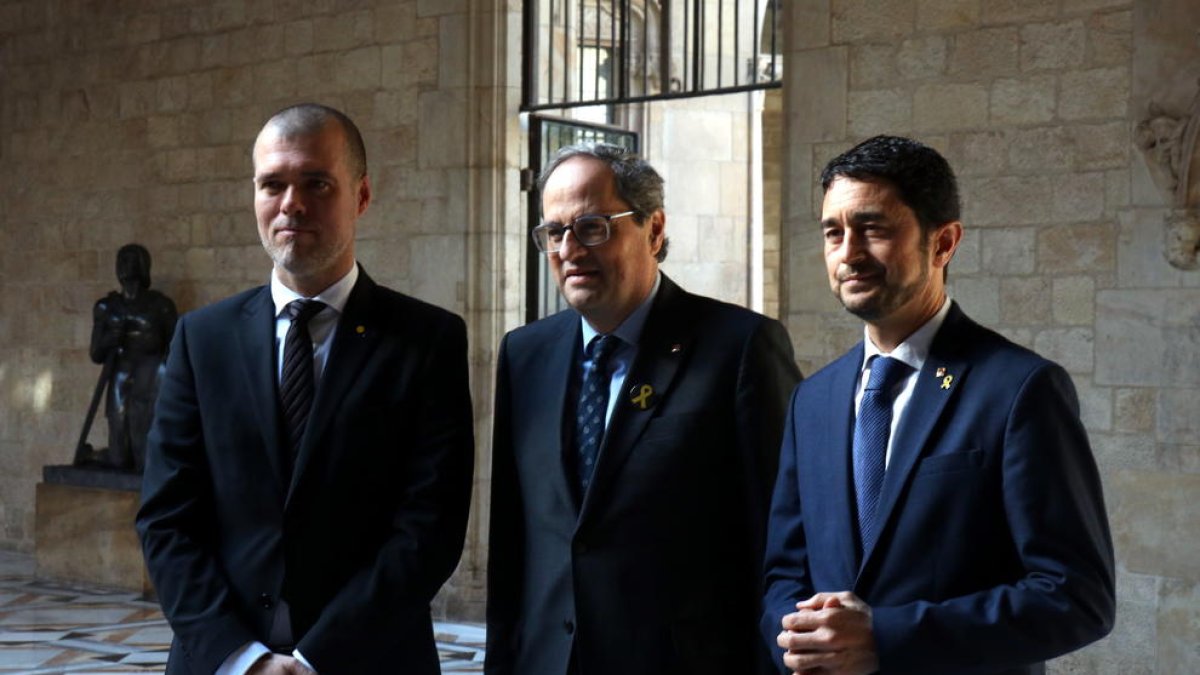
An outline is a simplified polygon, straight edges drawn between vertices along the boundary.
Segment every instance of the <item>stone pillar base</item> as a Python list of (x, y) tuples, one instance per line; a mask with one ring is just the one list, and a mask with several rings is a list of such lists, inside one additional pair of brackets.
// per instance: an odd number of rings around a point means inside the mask
[(140, 493), (131, 490), (44, 482), (38, 484), (36, 490), (36, 577), (58, 581), (85, 583), (129, 590), (153, 597), (153, 589), (147, 574), (141, 549), (134, 527), (134, 520), (140, 501)]

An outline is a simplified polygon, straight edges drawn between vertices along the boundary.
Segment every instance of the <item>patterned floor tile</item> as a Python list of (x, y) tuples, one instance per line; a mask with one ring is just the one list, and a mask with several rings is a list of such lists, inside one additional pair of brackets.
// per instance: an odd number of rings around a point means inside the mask
[[(157, 605), (133, 593), (34, 580), (32, 558), (0, 551), (0, 673), (19, 673), (23, 675), (106, 675), (114, 673), (163, 673), (172, 633)], [(482, 672), (486, 634), (480, 625), (442, 622), (433, 626), (444, 673)]]

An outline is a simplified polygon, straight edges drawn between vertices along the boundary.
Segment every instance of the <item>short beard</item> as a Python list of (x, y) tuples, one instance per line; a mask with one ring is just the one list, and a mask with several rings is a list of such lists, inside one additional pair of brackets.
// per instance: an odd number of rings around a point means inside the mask
[(280, 245), (273, 243), (270, 228), (265, 237), (261, 238), (262, 246), (272, 260), (275, 266), (285, 271), (292, 276), (301, 279), (314, 277), (331, 266), (339, 257), (343, 253), (343, 249), (319, 248), (312, 250), (306, 255), (297, 255), (295, 243)]

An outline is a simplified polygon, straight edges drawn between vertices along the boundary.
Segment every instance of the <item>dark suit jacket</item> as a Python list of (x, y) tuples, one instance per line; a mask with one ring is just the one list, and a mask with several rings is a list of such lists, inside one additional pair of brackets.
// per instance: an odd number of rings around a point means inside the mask
[(468, 389), (465, 326), (459, 317), (377, 285), (362, 271), (341, 316), (291, 480), (285, 482), (284, 453), (277, 390), (274, 310), (268, 286), (254, 289), (184, 316), (175, 334), (150, 436), (142, 506), (136, 519), (151, 576), (175, 635), (167, 673), (211, 674), (234, 649), (254, 639), (266, 643), (279, 598), (287, 600), (297, 649), (324, 675), (375, 673), (439, 673), (428, 604), (459, 560), (466, 525), (473, 463), (472, 416)]
[(563, 422), (570, 382), (581, 351), (580, 315), (569, 310), (509, 333), (502, 342), (499, 360), (493, 462), (488, 598), (488, 642), (485, 672), (495, 675), (564, 675), (573, 645), (582, 675), (692, 675), (769, 672), (768, 656), (755, 630), (761, 595), (760, 575), (765, 523), (788, 393), (799, 378), (787, 333), (778, 322), (741, 308), (686, 293), (664, 276), (644, 329), (624, 388), (654, 387), (655, 405), (640, 411), (625, 395), (617, 404), (603, 442), (591, 486), (580, 506), (563, 460), (571, 443)]
[(864, 354), (861, 344), (799, 386), (793, 397), (781, 455), (781, 467), (772, 507), (766, 565), (766, 596), (762, 632), (782, 665), (781, 650), (774, 646), (782, 616), (793, 611), (795, 603), (819, 591), (851, 590), (873, 607), (873, 629), (883, 673), (1030, 673), (1042, 671), (1042, 662), (1100, 638), (1111, 629), (1114, 615), (1113, 555), (1099, 477), (1079, 415), (1075, 391), (1067, 374), (1058, 366), (972, 322), (954, 304), (936, 336), (894, 440), (877, 512), (877, 543), (862, 556), (856, 549), (851, 447), (854, 419), (853, 399)]

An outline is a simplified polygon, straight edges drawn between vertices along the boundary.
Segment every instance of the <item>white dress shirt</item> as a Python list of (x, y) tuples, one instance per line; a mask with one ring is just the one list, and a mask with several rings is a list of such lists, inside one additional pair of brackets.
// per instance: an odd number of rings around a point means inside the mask
[(893, 404), (890, 432), (885, 457), (885, 469), (890, 461), (896, 432), (913, 393), (921, 370), (929, 354), (933, 340), (945, 319), (950, 307), (950, 300), (947, 296), (938, 312), (894, 349), (890, 354), (883, 353), (871, 340), (866, 328), (864, 326), (864, 358), (855, 397), (855, 411), (857, 415), (863, 392), (868, 381), (872, 356), (889, 356), (908, 365), (911, 369), (903, 381), (903, 386), (896, 395)]

